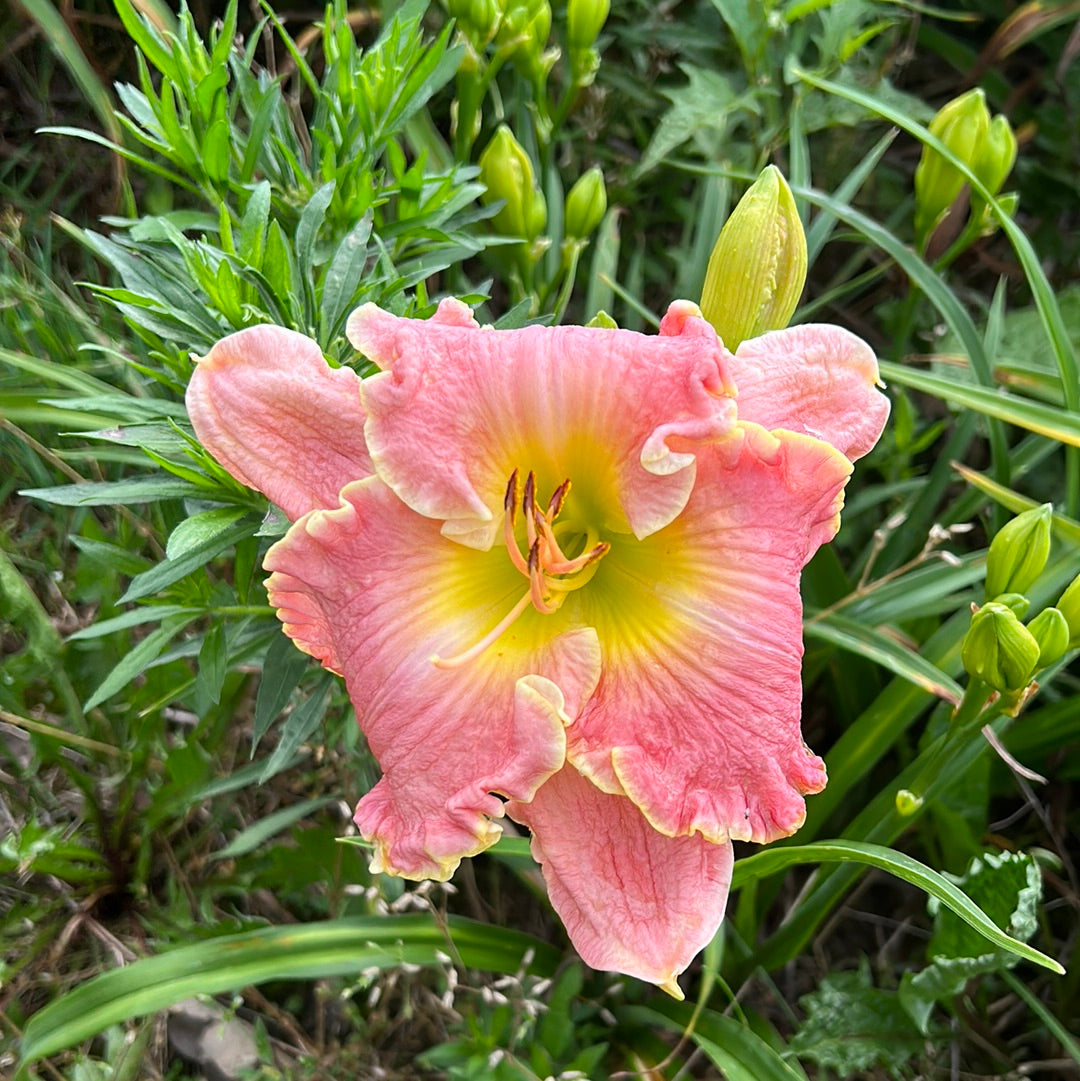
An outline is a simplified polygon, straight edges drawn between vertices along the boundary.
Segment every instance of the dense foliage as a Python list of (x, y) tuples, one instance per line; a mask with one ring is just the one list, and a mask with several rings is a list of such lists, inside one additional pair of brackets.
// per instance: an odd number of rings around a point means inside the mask
[[(264, 7), (173, 11), (159, 0), (22, 1), (2, 17), (0, 298), (0, 1074), (85, 1081), (142, 1077), (595, 1079), (626, 1075), (746, 1079), (1076, 1076), (1080, 1062), (1078, 819), (1080, 598), (1063, 593), (1080, 571), (1080, 283), (1077, 276), (1080, 73), (1075, 5), (961, 3), (944, 10), (897, 0), (715, 0), (587, 2), (330, 4), (316, 24)], [(262, 585), (261, 556), (288, 523), (198, 446), (182, 402), (192, 360), (231, 330), (268, 321), (312, 335), (335, 364), (357, 364), (343, 321), (362, 301), (424, 317), (448, 294), (472, 302), (487, 323), (586, 322), (604, 311), (623, 328), (652, 329), (671, 298), (700, 298), (715, 238), (747, 183), (772, 162), (788, 177), (807, 233), (809, 282), (794, 321), (827, 320), (854, 329), (877, 348), (894, 409), (887, 433), (849, 486), (842, 532), (805, 570), (804, 730), (831, 777), (797, 836), (761, 851), (739, 850), (728, 920), (685, 982), (690, 1003), (580, 965), (550, 911), (523, 837), (508, 837), (441, 887), (373, 875), (350, 823), (353, 803), (377, 778), (341, 685), (283, 638)], [(939, 108), (960, 98), (966, 138)]]

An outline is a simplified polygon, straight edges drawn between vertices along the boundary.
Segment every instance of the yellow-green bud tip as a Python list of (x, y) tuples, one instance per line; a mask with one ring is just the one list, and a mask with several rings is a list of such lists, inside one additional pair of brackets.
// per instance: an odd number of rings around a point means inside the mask
[(564, 212), (564, 229), (567, 237), (583, 239), (591, 235), (599, 225), (607, 209), (607, 195), (602, 170), (595, 166), (584, 173), (572, 187), (566, 197)]
[(1048, 503), (1021, 513), (998, 532), (990, 546), (987, 558), (986, 596), (990, 601), (1005, 593), (1026, 593), (1042, 573), (1049, 555), (1052, 517), (1052, 506)]
[(733, 352), (742, 341), (788, 325), (803, 290), (807, 271), (807, 252), (805, 235), (790, 188), (779, 170), (769, 165), (744, 195), (720, 233), (709, 262), (700, 305), (706, 319), (714, 326), (727, 348)]
[(501, 125), (479, 158), (480, 178), (487, 188), (480, 200), (487, 206), (501, 199), (506, 201), (492, 219), (493, 228), (503, 236), (515, 236), (531, 241), (542, 233), (546, 225), (546, 206), (542, 194), (536, 187), (531, 159), (515, 138), (507, 125)]
[(1039, 645), (1040, 651), (1038, 665), (1040, 669), (1053, 664), (1063, 656), (1069, 647), (1070, 637), (1070, 628), (1065, 616), (1059, 609), (1052, 607), (1045, 609), (1032, 619), (1027, 628)]

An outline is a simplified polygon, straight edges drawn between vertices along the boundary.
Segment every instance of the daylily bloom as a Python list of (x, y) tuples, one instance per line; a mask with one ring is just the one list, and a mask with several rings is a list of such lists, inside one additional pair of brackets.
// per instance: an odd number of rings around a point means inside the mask
[(295, 644), (343, 677), (383, 779), (358, 804), (355, 823), (374, 846), (373, 871), (446, 880), (460, 861), (497, 841), (504, 813), (528, 828), (555, 907), (585, 962), (649, 980), (680, 996), (676, 977), (714, 934), (722, 918), (732, 871), (731, 839), (767, 841), (795, 831), (804, 819), (804, 796), (825, 786), (825, 767), (801, 738), (801, 568), (835, 534), (851, 462), (874, 446), (889, 412), (870, 347), (836, 326), (801, 326), (751, 339), (730, 355), (692, 302), (672, 303), (656, 337), (604, 328), (481, 329), (464, 303), (445, 299), (429, 321), (403, 319), (367, 304), (348, 320), (349, 339), (382, 370), (362, 381), (348, 368), (330, 369), (315, 343), (291, 331), (262, 325), (225, 338), (198, 364), (186, 399), (197, 435), (229, 472), (275, 501), (295, 524), (266, 556), (269, 598)]

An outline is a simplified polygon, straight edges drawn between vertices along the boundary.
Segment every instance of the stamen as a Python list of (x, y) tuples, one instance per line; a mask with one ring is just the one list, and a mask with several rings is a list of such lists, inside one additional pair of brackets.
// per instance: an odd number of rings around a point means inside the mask
[(514, 531), (519, 488), (518, 481), (518, 470), (514, 469), (508, 483), (504, 500), (504, 520), (503, 531), (504, 541), (511, 561), (515, 568), (525, 577), (529, 576), (528, 566), (520, 551)]
[(504, 498), (504, 510), (509, 518), (511, 525), (513, 525), (516, 519), (516, 511), (519, 497), (518, 471), (516, 467), (509, 478)]
[(527, 535), (527, 543), (531, 550), (537, 540), (536, 520), (535, 493), (536, 480), (534, 471), (530, 471), (526, 479), (522, 501), (522, 509), (525, 519)]
[(571, 486), (571, 481), (567, 477), (554, 491), (549, 501), (547, 511), (547, 519), (549, 524), (553, 522), (562, 509)]
[(609, 542), (600, 542), (581, 555), (571, 560), (555, 561), (549, 562), (545, 568), (548, 573), (557, 574), (572, 574), (580, 571), (594, 563), (607, 554), (611, 547)]
[(558, 609), (558, 605), (550, 605), (544, 595), (545, 578), (541, 566), (539, 547), (539, 541), (535, 541), (530, 549), (528, 563), (530, 582), (530, 596), (534, 607), (543, 614), (551, 614)]
[(431, 663), (442, 669), (451, 669), (459, 667), (471, 661), (481, 654), (501, 636), (523, 613), (529, 606), (533, 599), (531, 590), (525, 593), (506, 616), (486, 635), (474, 645), (460, 653), (445, 659), (436, 655), (431, 658)]

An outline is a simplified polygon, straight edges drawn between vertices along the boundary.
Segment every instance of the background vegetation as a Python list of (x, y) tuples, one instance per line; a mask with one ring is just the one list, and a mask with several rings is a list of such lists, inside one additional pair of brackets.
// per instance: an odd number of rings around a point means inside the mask
[[(615, 0), (605, 21), (601, 5), (408, 2), (310, 12), (199, 4), (178, 13), (159, 0), (22, 0), (0, 15), (0, 895), (0, 1074), (42, 1078), (691, 1078), (1060, 1078), (1080, 1074), (1080, 882), (1078, 878), (1080, 701), (1073, 649), (1042, 670), (1027, 700), (995, 696), (963, 670), (960, 647), (983, 593), (987, 544), (1016, 511), (1053, 503), (1053, 546), (1022, 620), (1053, 604), (1080, 569), (1080, 263), (1080, 5), (967, 1), (942, 7), (880, 0)], [(623, 326), (648, 330), (672, 297), (699, 297), (712, 242), (746, 182), (772, 161), (789, 177), (808, 231), (811, 276), (796, 319), (837, 321), (865, 336), (881, 355), (895, 410), (882, 444), (855, 472), (840, 536), (806, 571), (806, 740), (826, 756), (831, 780), (797, 837), (758, 853), (741, 849), (728, 921), (685, 981), (689, 1003), (581, 966), (569, 952), (520, 839), (511, 837), (437, 888), (369, 875), (365, 851), (349, 841), (351, 806), (376, 778), (341, 687), (283, 639), (262, 590), (261, 555), (285, 522), (222, 472), (192, 439), (182, 401), (191, 355), (237, 327), (268, 320), (306, 331), (338, 362), (356, 363), (342, 335), (344, 316), (363, 300), (423, 316), (447, 293), (469, 298), (489, 321), (587, 320), (603, 308)], [(974, 86), (1017, 133), (1019, 157), (1003, 188), (968, 170), (945, 223), (917, 233), (914, 175), (937, 108)], [(566, 195), (595, 166), (607, 196), (573, 204)], [(508, 191), (505, 123), (531, 186)]]

